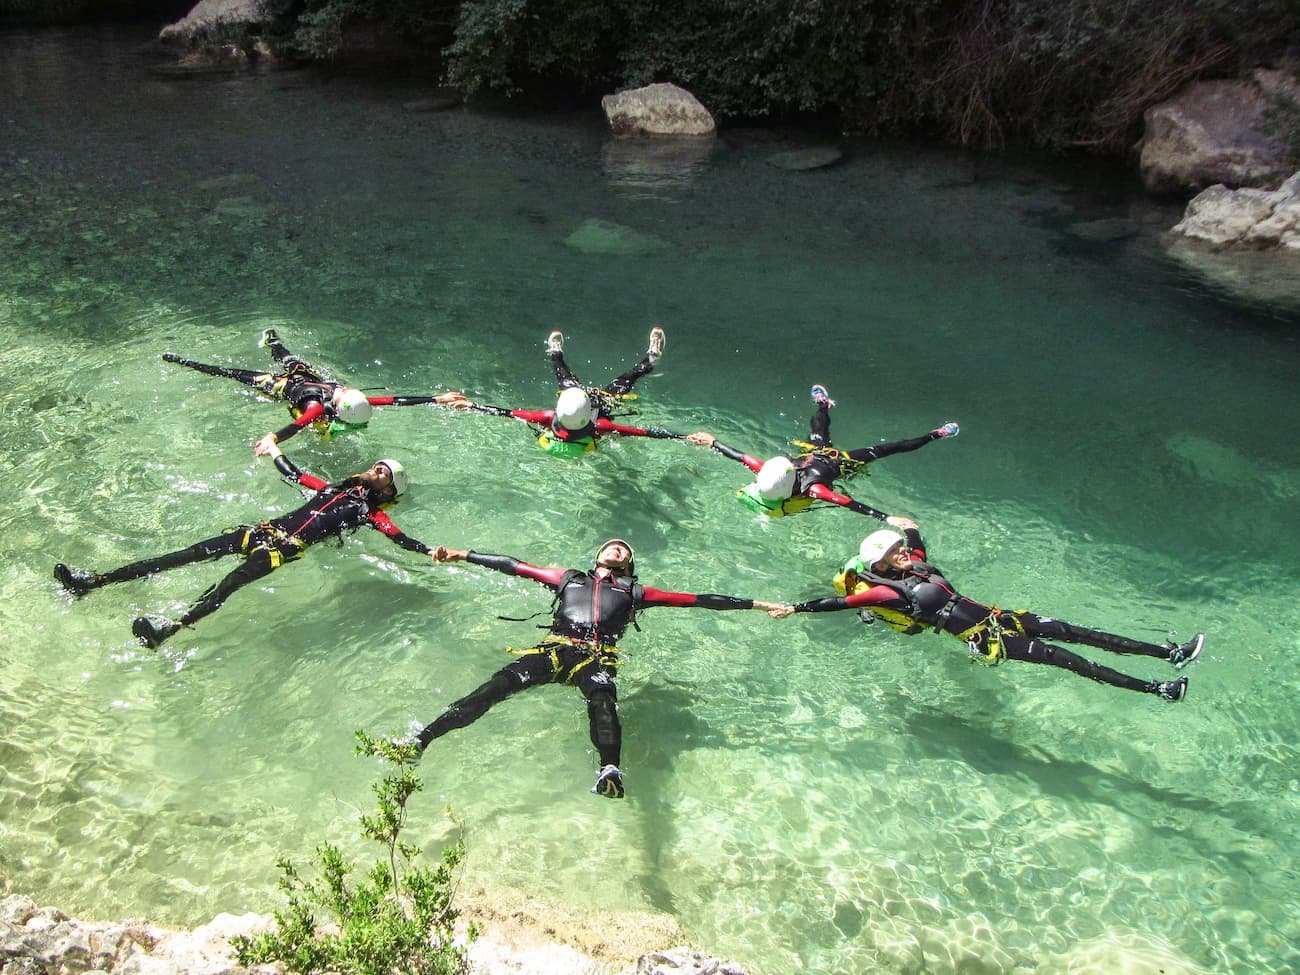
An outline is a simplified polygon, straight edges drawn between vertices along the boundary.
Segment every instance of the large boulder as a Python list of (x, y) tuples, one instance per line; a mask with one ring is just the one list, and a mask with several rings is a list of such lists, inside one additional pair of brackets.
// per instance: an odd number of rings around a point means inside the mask
[(1251, 188), (1232, 190), (1220, 185), (1205, 190), (1189, 203), (1184, 218), (1165, 238), (1168, 254), (1208, 283), (1238, 299), (1300, 312), (1300, 173), (1295, 174), (1273, 193)]
[(1286, 151), (1280, 140), (1269, 131), (1263, 116), (1271, 98), (1282, 97), (1300, 102), (1300, 90), (1281, 72), (1260, 69), (1250, 81), (1203, 81), (1192, 84), (1176, 97), (1146, 110), (1140, 158), (1141, 177), (1148, 190), (1155, 193), (1183, 193), (1222, 183), (1229, 187), (1258, 187), (1275, 183), (1286, 175)]
[(1261, 249), (1281, 247), (1293, 251), (1300, 257), (1300, 173), (1296, 173), (1275, 191), (1247, 188), (1233, 190), (1221, 184), (1212, 186), (1197, 195), (1187, 206), (1183, 220), (1172, 229), (1172, 233), (1199, 240), (1218, 248), (1237, 245)]
[(165, 43), (183, 47), (190, 47), (196, 40), (228, 28), (237, 29), (260, 23), (262, 19), (261, 0), (200, 0), (183, 19), (162, 28), (158, 38)]
[(617, 136), (675, 136), (706, 137), (715, 135), (716, 127), (713, 117), (691, 93), (673, 84), (659, 83), (606, 96), (601, 101), (613, 134)]

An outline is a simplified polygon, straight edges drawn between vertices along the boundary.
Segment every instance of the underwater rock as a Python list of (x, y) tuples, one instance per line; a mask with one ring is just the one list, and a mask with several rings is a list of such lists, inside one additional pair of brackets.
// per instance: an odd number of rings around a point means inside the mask
[(664, 241), (613, 222), (592, 218), (585, 221), (565, 239), (565, 244), (572, 249), (584, 254), (631, 255), (645, 255), (662, 250), (668, 246)]
[(1070, 225), (1067, 232), (1080, 239), (1097, 242), (1112, 242), (1131, 238), (1138, 235), (1140, 228), (1134, 220), (1122, 217), (1079, 222)]
[(777, 153), (767, 158), (766, 162), (774, 167), (791, 171), (801, 171), (831, 166), (843, 159), (843, 152), (836, 146), (824, 146), (792, 150)]

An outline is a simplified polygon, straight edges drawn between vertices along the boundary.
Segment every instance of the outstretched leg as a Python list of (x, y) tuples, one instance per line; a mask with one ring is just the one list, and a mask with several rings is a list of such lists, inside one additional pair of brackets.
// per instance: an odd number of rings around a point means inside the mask
[(453, 730), (465, 727), (481, 718), (490, 708), (525, 688), (550, 681), (556, 673), (548, 653), (531, 653), (495, 672), (489, 680), (464, 697), (452, 703), (441, 715), (422, 730), (417, 739), (422, 752), (434, 740)]
[(816, 384), (812, 388), (812, 396), (815, 407), (815, 411), (810, 420), (810, 429), (809, 442), (820, 447), (832, 447), (829, 410), (834, 404), (827, 395), (825, 388)]
[(99, 573), (83, 569), (73, 569), (61, 563), (55, 566), (55, 578), (66, 588), (73, 592), (80, 593), (109, 584), (141, 578), (157, 572), (190, 564), (214, 559), (240, 551), (244, 533), (242, 528), (219, 536), (203, 540), (182, 550), (128, 564), (105, 573)]
[(1004, 632), (1002, 636), (1002, 644), (1008, 658), (1059, 667), (1101, 683), (1126, 689), (1153, 694), (1172, 701), (1181, 700), (1185, 693), (1187, 684), (1186, 678), (1170, 681), (1144, 680), (1127, 675), (1089, 660), (1067, 649), (1049, 644), (1033, 638)]
[(263, 547), (252, 550), (239, 566), (203, 593), (200, 597), (180, 619), (180, 624), (189, 625), (219, 609), (235, 591), (273, 572), (281, 563), (272, 549)]
[(604, 387), (605, 391), (614, 395), (625, 395), (631, 392), (636, 382), (653, 371), (664, 348), (666, 339), (663, 329), (659, 326), (654, 326), (651, 331), (647, 350), (644, 356), (633, 367), (616, 378)]
[(320, 373), (305, 360), (291, 353), (283, 344), (274, 328), (268, 328), (263, 330), (259, 344), (268, 348), (276, 362), (282, 366), (287, 373), (291, 374), (307, 373), (319, 377)]
[(1027, 612), (1013, 614), (1030, 637), (1044, 637), (1070, 643), (1086, 645), (1117, 653), (1143, 655), (1169, 660), (1171, 652), (1171, 646), (1154, 644), (1074, 625), (1065, 621), (1041, 617)]
[(865, 463), (896, 454), (914, 451), (936, 440), (956, 435), (959, 429), (955, 422), (949, 422), (925, 435), (848, 451), (848, 456), (857, 461)]
[(556, 376), (557, 382), (561, 389), (576, 387), (584, 388), (582, 383), (571, 370), (565, 360), (563, 350), (563, 334), (558, 331), (552, 331), (548, 337), (547, 344), (547, 350)]
[(266, 373), (243, 369), (206, 364), (178, 356), (172, 353), (164, 353), (162, 357), (165, 361), (181, 365), (208, 375), (234, 379), (242, 384), (255, 388), (260, 388), (259, 380), (264, 380)]

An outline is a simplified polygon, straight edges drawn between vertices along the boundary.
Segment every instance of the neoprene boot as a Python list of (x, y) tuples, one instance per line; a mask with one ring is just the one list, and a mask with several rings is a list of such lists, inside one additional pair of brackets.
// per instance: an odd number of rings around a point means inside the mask
[(150, 648), (157, 648), (171, 636), (181, 629), (182, 623), (160, 616), (145, 616), (133, 620), (132, 632), (144, 645)]
[(1192, 639), (1181, 645), (1177, 645), (1167, 642), (1166, 646), (1170, 651), (1168, 659), (1177, 669), (1182, 669), (1197, 658), (1203, 649), (1204, 641), (1204, 633), (1198, 633)]
[(58, 563), (54, 568), (54, 576), (63, 588), (75, 595), (80, 595), (103, 584), (101, 575), (91, 570), (79, 568), (72, 568), (62, 563)]

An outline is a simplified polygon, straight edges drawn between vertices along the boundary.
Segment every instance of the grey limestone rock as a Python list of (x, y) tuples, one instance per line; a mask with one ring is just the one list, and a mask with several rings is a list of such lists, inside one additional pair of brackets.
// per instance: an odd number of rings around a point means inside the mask
[(1219, 183), (1232, 187), (1256, 187), (1274, 183), (1286, 174), (1284, 147), (1265, 125), (1264, 114), (1270, 97), (1300, 99), (1300, 93), (1281, 73), (1261, 70), (1249, 81), (1220, 80), (1195, 82), (1172, 99), (1148, 109), (1144, 117), (1145, 129), (1141, 144), (1140, 167), (1144, 185), (1154, 193), (1176, 193), (1200, 190)]
[(659, 83), (606, 96), (600, 102), (615, 136), (711, 136), (715, 134), (716, 126), (713, 118), (706, 108), (689, 92), (673, 84)]

